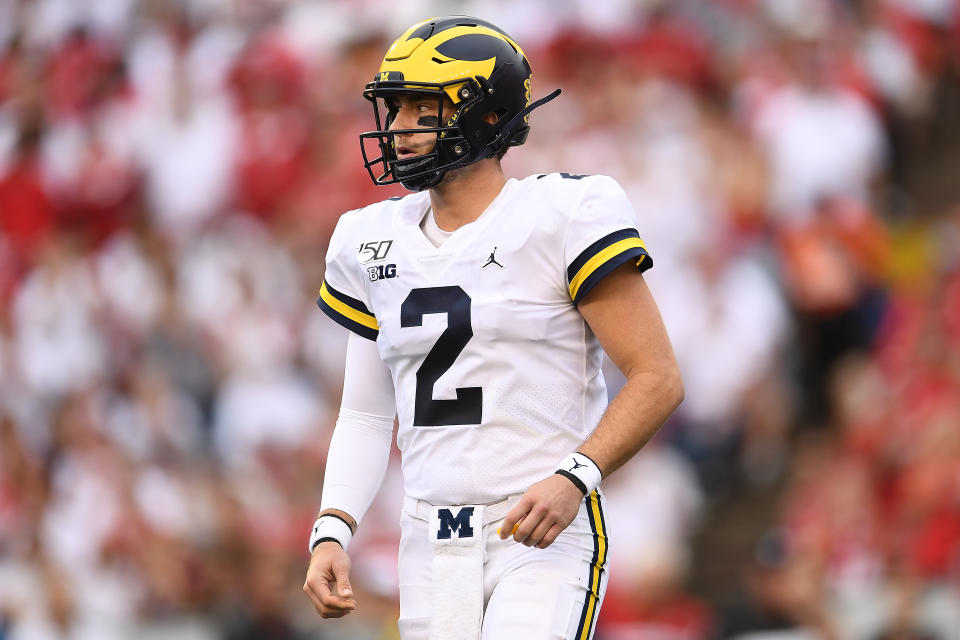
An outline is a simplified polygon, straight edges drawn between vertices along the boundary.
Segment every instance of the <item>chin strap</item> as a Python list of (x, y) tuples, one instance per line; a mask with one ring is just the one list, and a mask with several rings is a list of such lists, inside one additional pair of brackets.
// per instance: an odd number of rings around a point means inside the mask
[(515, 125), (531, 112), (535, 109), (545, 104), (554, 99), (561, 94), (561, 89), (558, 88), (548, 95), (530, 104), (520, 111), (509, 120), (501, 126), (496, 126), (497, 132), (493, 139), (484, 147), (480, 157), (486, 157), (497, 145), (504, 135), (504, 132), (509, 132), (512, 136)]

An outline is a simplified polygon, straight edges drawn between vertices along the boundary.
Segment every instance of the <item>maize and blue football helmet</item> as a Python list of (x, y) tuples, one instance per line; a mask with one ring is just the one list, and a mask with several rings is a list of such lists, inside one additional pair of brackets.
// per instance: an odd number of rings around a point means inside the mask
[[(465, 166), (487, 157), (497, 156), (508, 147), (524, 144), (529, 132), (529, 112), (559, 95), (559, 89), (537, 102), (531, 102), (531, 68), (523, 51), (509, 35), (489, 22), (466, 16), (450, 16), (429, 19), (413, 25), (390, 46), (373, 81), (367, 84), (362, 95), (373, 103), (376, 130), (359, 135), (364, 165), (376, 185), (401, 184), (413, 192), (435, 186), (450, 169)], [(399, 94), (424, 94), (437, 98), (438, 114), (443, 114), (443, 98), (450, 98), (456, 111), (438, 126), (389, 131), (397, 112), (391, 99)], [(394, 135), (434, 133), (437, 141), (430, 152), (414, 157), (397, 159)], [(493, 124), (483, 117), (490, 113), (497, 114)]]

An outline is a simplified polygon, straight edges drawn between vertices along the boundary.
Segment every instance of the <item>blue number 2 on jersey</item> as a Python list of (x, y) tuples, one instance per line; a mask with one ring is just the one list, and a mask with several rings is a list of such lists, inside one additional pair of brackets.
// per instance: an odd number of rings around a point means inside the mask
[(430, 426), (480, 424), (482, 419), (482, 387), (456, 388), (457, 399), (434, 400), (433, 393), (435, 383), (453, 364), (473, 335), (471, 319), (471, 298), (458, 286), (414, 288), (401, 305), (401, 327), (422, 326), (423, 315), (444, 312), (447, 316), (447, 326), (427, 355), (417, 372), (413, 426)]

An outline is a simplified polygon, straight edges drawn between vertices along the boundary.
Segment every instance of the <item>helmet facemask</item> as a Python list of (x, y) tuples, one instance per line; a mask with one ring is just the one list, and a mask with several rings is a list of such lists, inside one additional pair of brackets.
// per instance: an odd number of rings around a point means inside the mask
[[(475, 81), (458, 80), (446, 83), (388, 82), (375, 81), (367, 85), (364, 95), (373, 105), (376, 130), (360, 134), (361, 148), (365, 167), (376, 185), (386, 185), (399, 183), (411, 191), (419, 191), (437, 185), (448, 170), (468, 164), (478, 159), (460, 126), (464, 119), (483, 98)], [(424, 94), (436, 101), (438, 126), (426, 126), (409, 129), (390, 129), (396, 114), (388, 105), (390, 98), (402, 94)], [(404, 134), (432, 134), (436, 135), (433, 148), (425, 154), (402, 159), (396, 156), (396, 136)], [(446, 89), (456, 85), (464, 85), (456, 91), (461, 100), (456, 103), (453, 115), (443, 122), (444, 99), (449, 95)], [(374, 148), (379, 148), (379, 155), (375, 155)], [(381, 117), (381, 109), (387, 112)]]

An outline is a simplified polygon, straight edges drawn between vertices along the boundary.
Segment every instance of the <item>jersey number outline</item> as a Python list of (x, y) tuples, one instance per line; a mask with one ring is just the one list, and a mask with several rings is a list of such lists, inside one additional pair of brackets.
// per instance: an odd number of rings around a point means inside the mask
[(459, 285), (413, 289), (401, 305), (401, 327), (422, 326), (423, 315), (441, 313), (447, 314), (447, 326), (428, 353), (417, 371), (413, 426), (432, 426), (480, 424), (482, 420), (482, 387), (456, 387), (456, 399), (433, 399), (434, 384), (453, 364), (473, 335), (471, 316), (471, 298)]

